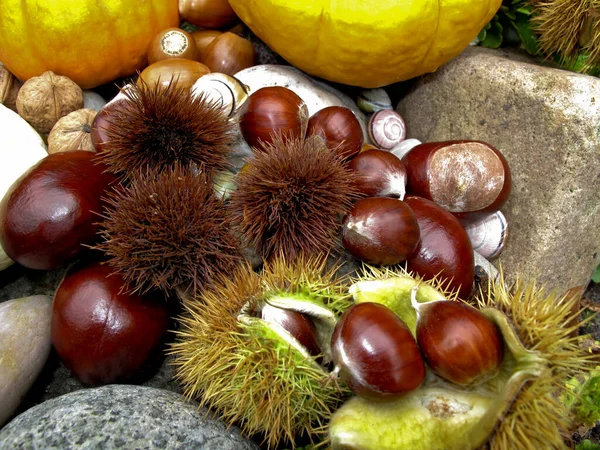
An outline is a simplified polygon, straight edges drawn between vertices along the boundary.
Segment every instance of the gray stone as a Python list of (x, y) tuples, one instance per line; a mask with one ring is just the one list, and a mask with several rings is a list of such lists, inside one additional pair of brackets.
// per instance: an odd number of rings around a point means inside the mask
[(510, 281), (517, 277), (536, 278), (548, 287), (562, 291), (574, 286), (587, 285), (592, 272), (600, 260), (600, 79), (527, 62), (522, 56), (479, 48), (469, 48), (461, 55), (439, 69), (436, 73), (422, 77), (400, 101), (396, 110), (405, 118), (408, 136), (426, 142), (454, 139), (472, 139), (485, 141), (500, 149), (508, 161), (513, 174), (513, 189), (510, 199), (503, 209), (509, 223), (509, 238), (505, 250), (495, 264), (501, 264)]
[(244, 438), (236, 427), (229, 427), (208, 415), (206, 410), (198, 410), (197, 405), (186, 401), (183, 397), (175, 393), (147, 387), (124, 385), (110, 385), (99, 388), (80, 390), (43, 403), (28, 410), (13, 420), (0, 431), (0, 449), (111, 449), (192, 449), (215, 450), (242, 450), (259, 449), (255, 443)]
[(0, 304), (0, 426), (10, 418), (36, 380), (43, 368), (50, 353), (51, 343), (50, 327), (52, 301), (50, 297), (42, 295), (14, 299)]

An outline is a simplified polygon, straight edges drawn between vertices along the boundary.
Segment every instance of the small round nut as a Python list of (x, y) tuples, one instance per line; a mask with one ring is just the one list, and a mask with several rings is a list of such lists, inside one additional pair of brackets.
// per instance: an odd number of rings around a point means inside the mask
[(71, 112), (83, 108), (83, 98), (82, 89), (74, 82), (67, 77), (58, 75), (51, 71), (46, 71), (41, 76), (31, 78), (25, 82), (19, 91), (16, 104), (18, 113), (26, 120), (41, 134), (48, 134), (59, 119)]
[(17, 112), (16, 103), (17, 94), (22, 84), (7, 68), (0, 63), (0, 103), (3, 104), (10, 109)]
[(73, 150), (83, 150), (95, 152), (95, 148), (92, 142), (91, 137), (92, 123), (98, 111), (91, 109), (79, 109), (68, 114), (58, 120), (52, 129), (48, 137), (48, 153), (50, 154)]

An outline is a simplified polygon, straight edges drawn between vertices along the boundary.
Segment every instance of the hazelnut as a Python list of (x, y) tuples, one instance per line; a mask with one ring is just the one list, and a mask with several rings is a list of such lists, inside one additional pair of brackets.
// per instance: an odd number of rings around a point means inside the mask
[(19, 91), (16, 103), (18, 113), (26, 120), (41, 134), (48, 134), (59, 119), (71, 112), (83, 107), (83, 96), (81, 88), (74, 82), (67, 77), (58, 75), (51, 71), (46, 71), (41, 76), (31, 78), (25, 82)]
[(17, 94), (22, 84), (8, 69), (0, 63), (0, 103), (14, 111), (17, 112), (16, 103)]
[(50, 154), (73, 150), (83, 150), (95, 152), (95, 148), (91, 138), (92, 123), (98, 111), (91, 109), (79, 109), (68, 114), (58, 120), (52, 129), (48, 137), (48, 153)]

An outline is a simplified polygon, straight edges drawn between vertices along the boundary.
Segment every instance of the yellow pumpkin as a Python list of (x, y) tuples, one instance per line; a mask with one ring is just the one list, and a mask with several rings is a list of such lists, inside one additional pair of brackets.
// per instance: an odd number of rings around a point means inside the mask
[(235, 12), (258, 37), (293, 65), (310, 74), (332, 81), (364, 87), (378, 87), (409, 79), (427, 72), (431, 72), (464, 50), (500, 7), (502, 0), (252, 0), (228, 0)]
[(145, 66), (147, 48), (152, 39), (163, 29), (179, 25), (178, 0), (0, 0), (0, 61), (21, 80), (25, 80), (49, 70), (67, 76), (85, 89), (109, 82), (119, 77), (132, 74)]

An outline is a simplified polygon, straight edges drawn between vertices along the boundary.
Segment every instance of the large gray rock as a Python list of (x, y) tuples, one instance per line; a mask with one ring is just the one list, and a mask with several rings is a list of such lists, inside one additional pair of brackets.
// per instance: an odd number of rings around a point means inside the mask
[(98, 388), (80, 390), (45, 402), (28, 410), (14, 419), (0, 431), (0, 449), (100, 449), (105, 450), (118, 448), (129, 449), (192, 449), (215, 450), (254, 450), (259, 448), (256, 444), (244, 438), (235, 427), (228, 428), (221, 422), (206, 415), (205, 410), (198, 411), (196, 404), (187, 402), (182, 396), (172, 392), (139, 386), (121, 385), (110, 385)]
[(453, 139), (472, 139), (485, 141), (499, 148), (507, 158), (513, 174), (513, 192), (503, 211), (509, 222), (509, 241), (498, 262), (511, 280), (517, 277), (536, 277), (548, 287), (562, 291), (574, 286), (587, 285), (593, 270), (600, 262), (600, 79), (557, 69), (540, 66), (508, 53), (470, 47), (461, 55), (439, 69), (436, 73), (422, 77), (399, 103), (397, 110), (405, 118), (408, 136), (426, 142)]
[(38, 295), (29, 297), (13, 299), (0, 304), (0, 426), (4, 424), (13, 414), (41, 372), (49, 356), (51, 347), (51, 328), (50, 330), (52, 300), (49, 296)]

